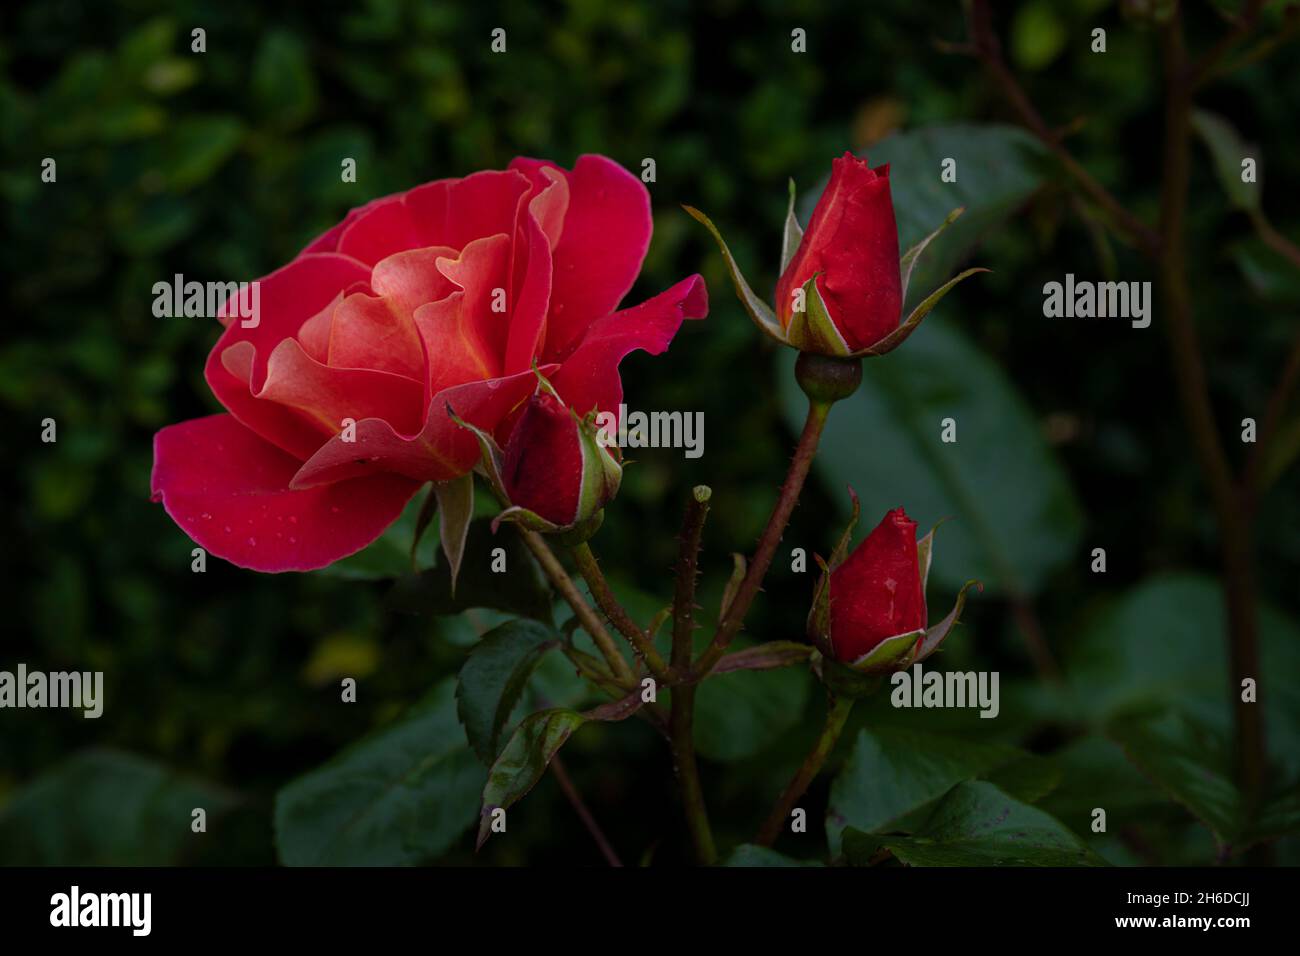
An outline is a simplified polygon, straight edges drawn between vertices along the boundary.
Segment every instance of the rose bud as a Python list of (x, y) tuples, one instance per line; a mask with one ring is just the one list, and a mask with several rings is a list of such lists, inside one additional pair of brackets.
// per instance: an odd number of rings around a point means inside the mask
[(707, 228), (718, 243), (742, 303), (758, 327), (772, 339), (805, 353), (851, 359), (888, 353), (902, 343), (954, 285), (983, 268), (973, 268), (960, 273), (920, 302), (902, 322), (902, 313), (913, 268), (925, 247), (963, 212), (956, 208), (935, 231), (899, 258), (899, 241), (891, 196), (888, 164), (873, 169), (866, 161), (847, 153), (834, 161), (832, 175), (815, 208), (806, 234), (794, 214), (795, 188), (792, 180), (781, 257), (782, 274), (777, 285), (775, 310), (755, 294), (743, 275), (714, 223), (700, 211), (688, 206), (684, 209)]
[(493, 522), (494, 529), (503, 521), (514, 521), (532, 530), (548, 533), (578, 531), (584, 539), (596, 530), (603, 515), (602, 508), (619, 491), (622, 469), (618, 459), (605, 447), (594, 424), (595, 412), (582, 420), (567, 406), (546, 378), (537, 372), (538, 386), (511, 427), (503, 450), (490, 434), (467, 423), (449, 410), (452, 420), (475, 433), (481, 447), (483, 468), (496, 494), (507, 506)]
[(531, 512), (558, 528), (571, 527), (595, 515), (617, 492), (621, 478), (621, 467), (575, 415), (550, 393), (540, 392), (531, 398), (505, 446), (502, 463), (502, 483), (511, 506)]
[(815, 308), (822, 310), (850, 353), (872, 345), (899, 328), (903, 303), (897, 229), (891, 197), (887, 164), (873, 170), (868, 163), (848, 153), (833, 161), (832, 177), (815, 208), (809, 226), (776, 286), (776, 312), (783, 328), (791, 330), (797, 304), (802, 312), (815, 305), (805, 300), (816, 299)]
[(932, 654), (958, 622), (968, 587), (983, 587), (976, 581), (967, 582), (959, 592), (954, 609), (944, 620), (928, 629), (925, 590), (931, 559), (934, 529), (917, 542), (916, 524), (901, 507), (891, 510), (846, 559), (847, 546), (859, 513), (858, 499), (851, 489), (853, 516), (819, 582), (809, 622), (810, 635), (826, 656), (860, 671), (873, 674), (904, 669)]

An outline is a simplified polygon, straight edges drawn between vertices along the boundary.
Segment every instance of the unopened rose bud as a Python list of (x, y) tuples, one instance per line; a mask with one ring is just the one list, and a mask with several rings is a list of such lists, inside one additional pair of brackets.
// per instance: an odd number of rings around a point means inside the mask
[(904, 669), (936, 652), (959, 620), (968, 588), (983, 586), (972, 580), (962, 587), (952, 610), (941, 622), (927, 627), (926, 585), (934, 546), (934, 529), (917, 542), (916, 524), (901, 507), (888, 512), (874, 530), (850, 554), (847, 549), (859, 514), (858, 499), (851, 489), (853, 517), (828, 562), (822, 562), (823, 573), (818, 583), (808, 621), (809, 636), (825, 656), (868, 675)]
[(830, 608), (830, 640), (836, 659), (846, 663), (858, 660), (883, 641), (894, 636), (923, 630), (928, 622), (918, 558), (915, 523), (901, 507), (889, 512), (880, 523), (830, 575), (829, 586)]
[(795, 321), (796, 313), (821, 308), (851, 353), (868, 348), (899, 328), (903, 300), (897, 227), (891, 199), (888, 164), (872, 169), (867, 162), (848, 153), (833, 161), (831, 180), (821, 196), (799, 246), (776, 286), (776, 314), (794, 345), (808, 351), (820, 351), (815, 342), (796, 341), (805, 323)]
[(502, 482), (511, 505), (531, 512), (558, 527), (570, 527), (593, 516), (616, 494), (621, 478), (621, 468), (585, 425), (554, 396), (546, 392), (539, 392), (530, 399), (504, 448), (502, 464)]

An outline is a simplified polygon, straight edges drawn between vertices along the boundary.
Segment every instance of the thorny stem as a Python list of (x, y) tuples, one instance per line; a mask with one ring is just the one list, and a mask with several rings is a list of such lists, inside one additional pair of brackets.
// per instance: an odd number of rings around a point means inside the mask
[[(697, 860), (706, 866), (716, 861), (716, 852), (696, 759), (693, 735), (693, 722), (696, 688), (692, 683), (681, 683), (673, 688), (670, 724), (674, 761), (685, 814)], [(671, 665), (674, 675), (680, 678), (689, 674), (692, 656), (696, 581), (701, 537), (709, 506), (710, 489), (702, 484), (694, 489), (686, 511), (680, 536), (673, 610)]]
[(541, 536), (535, 532), (519, 527), (521, 537), (536, 559), (549, 580), (572, 609), (579, 622), (595, 643), (618, 681), (630, 687), (635, 683), (635, 677), (630, 667), (619, 651), (612, 637)]
[(807, 417), (793, 457), (773, 510), (759, 540), (759, 544), (731, 603), (719, 624), (709, 647), (696, 663), (694, 671), (699, 679), (705, 677), (716, 664), (738, 632), (766, 574), (799, 496), (812, 462), (831, 407), (830, 403), (810, 401)]
[(828, 711), (826, 721), (820, 735), (774, 806), (755, 838), (755, 843), (761, 846), (770, 847), (784, 828), (795, 805), (813, 781), (837, 743), (854, 703), (852, 698), (842, 697), (838, 698), (828, 695)]
[(696, 763), (693, 735), (693, 724), (696, 688), (695, 684), (681, 684), (672, 688), (671, 731), (674, 758), (685, 815), (698, 862), (704, 865), (714, 864), (717, 855)]
[(667, 682), (670, 678), (666, 664), (651, 641), (648, 633), (635, 623), (613, 593), (607, 582), (589, 545), (585, 542), (574, 547), (572, 551), (578, 569), (588, 586), (600, 609), (620, 633), (624, 635), (654, 676), (661, 682)]

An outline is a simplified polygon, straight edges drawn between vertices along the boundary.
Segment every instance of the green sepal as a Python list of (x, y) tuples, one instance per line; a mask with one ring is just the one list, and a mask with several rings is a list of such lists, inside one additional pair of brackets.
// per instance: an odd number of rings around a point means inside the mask
[(918, 543), (918, 564), (920, 575), (922, 597), (926, 592), (928, 581), (928, 576), (932, 562), (934, 537), (936, 530), (950, 519), (946, 517), (936, 523), (931, 529)]
[(449, 402), (446, 406), (448, 417), (456, 424), (470, 431), (478, 441), (481, 453), (480, 469), (487, 479), (494, 493), (501, 502), (508, 501), (502, 478), (502, 452), (492, 435), (464, 420), (458, 416)]
[(576, 524), (590, 518), (603, 509), (604, 505), (616, 495), (621, 483), (622, 467), (618, 460), (610, 453), (598, 437), (598, 430), (594, 423), (595, 413), (591, 412), (584, 420), (573, 413), (579, 431), (583, 460), (583, 471), (577, 511), (572, 524)]
[(454, 597), (457, 577), (464, 553), (470, 524), (474, 516), (474, 483), (472, 471), (458, 478), (432, 484), (432, 494), (436, 497), (442, 550), (447, 560), (450, 574), (450, 594)]
[(853, 351), (847, 344), (830, 316), (816, 283), (819, 273), (815, 273), (802, 287), (804, 294), (804, 310), (792, 312), (787, 337), (789, 344), (803, 352), (840, 357), (849, 357)]
[(781, 273), (785, 272), (800, 246), (804, 234), (795, 214), (796, 188), (793, 178), (788, 181), (789, 200), (787, 214), (784, 226), (780, 268)]
[(756, 295), (745, 279), (719, 231), (710, 219), (701, 211), (688, 205), (683, 205), (685, 211), (708, 229), (718, 245), (726, 263), (738, 296), (754, 323), (766, 334), (782, 344), (788, 344), (784, 331), (772, 308)]
[(918, 643), (924, 639), (927, 633), (923, 628), (888, 637), (849, 665), (852, 669), (870, 674), (883, 674), (908, 667), (913, 662)]
[(855, 490), (849, 485), (848, 490), (851, 500), (851, 517), (833, 551), (829, 562), (824, 561), (817, 555), (815, 559), (823, 570), (815, 589), (813, 603), (807, 620), (807, 636), (824, 653), (833, 656), (833, 643), (830, 636), (829, 597), (829, 574), (844, 561), (847, 555), (853, 532), (860, 518), (861, 506)]
[(878, 356), (886, 354), (901, 345), (915, 330), (929, 313), (946, 295), (955, 285), (974, 274), (992, 271), (982, 267), (975, 267), (963, 271), (940, 287), (917, 306), (902, 325), (869, 347), (853, 354), (857, 356)]
[(862, 699), (876, 692), (882, 684), (881, 676), (855, 670), (818, 651), (814, 651), (810, 658), (811, 668), (832, 696), (839, 698)]
[(966, 582), (959, 591), (952, 611), (941, 621), (927, 630), (915, 657), (918, 662), (926, 659), (934, 653), (959, 621), (961, 613), (965, 603), (967, 591), (974, 586), (982, 593), (983, 586), (980, 581), (972, 579)]
[(957, 207), (950, 212), (943, 222), (931, 233), (904, 253), (900, 259), (901, 289), (901, 302), (906, 303), (911, 275), (920, 256), (929, 244), (943, 232), (958, 218), (964, 213), (966, 207)]

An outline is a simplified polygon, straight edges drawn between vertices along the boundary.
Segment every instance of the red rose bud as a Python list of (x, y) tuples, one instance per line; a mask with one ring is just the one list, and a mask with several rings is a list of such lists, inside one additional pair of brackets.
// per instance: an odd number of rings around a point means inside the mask
[(880, 523), (841, 564), (831, 570), (829, 580), (829, 604), (830, 644), (835, 658), (844, 663), (857, 662), (888, 638), (924, 631), (928, 619), (916, 537), (916, 523), (899, 507), (889, 512)]
[(621, 466), (596, 439), (595, 428), (582, 421), (549, 391), (541, 390), (531, 397), (505, 445), (501, 461), (501, 483), (516, 520), (539, 531), (565, 530), (596, 515), (617, 492), (621, 478)]
[[(755, 294), (715, 224), (702, 211), (685, 205), (686, 212), (707, 228), (719, 246), (741, 302), (758, 328), (773, 340), (808, 354), (849, 359), (884, 355), (901, 345), (955, 285), (984, 268), (968, 268), (919, 301), (904, 321), (901, 313), (914, 267), (927, 246), (961, 214), (962, 208), (954, 209), (941, 225), (901, 257), (887, 164), (876, 169), (847, 152), (833, 163), (832, 177), (821, 196), (805, 233), (795, 215), (795, 185), (792, 180), (781, 255), (783, 273), (777, 285), (775, 309)], [(814, 381), (810, 397), (817, 401), (839, 400), (837, 375), (826, 382)]]
[(778, 282), (775, 303), (779, 320), (793, 340), (800, 325), (795, 314), (796, 292), (803, 298), (802, 311), (823, 310), (850, 353), (870, 347), (899, 327), (903, 300), (897, 227), (890, 192), (888, 164), (873, 170), (867, 162), (847, 153), (834, 161), (831, 179), (820, 199), (795, 254)]

